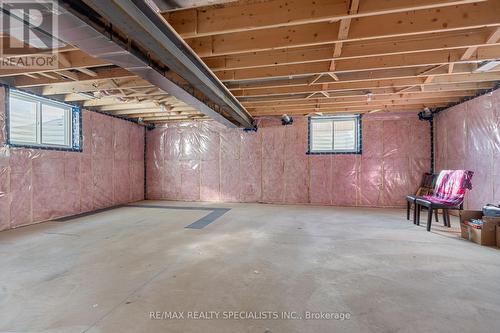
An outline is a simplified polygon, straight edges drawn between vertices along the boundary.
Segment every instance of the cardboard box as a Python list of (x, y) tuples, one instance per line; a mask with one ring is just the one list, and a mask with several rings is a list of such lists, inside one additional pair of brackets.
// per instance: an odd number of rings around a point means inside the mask
[(500, 247), (500, 227), (498, 224), (496, 227), (496, 245), (499, 249)]
[(468, 221), (472, 219), (481, 219), (482, 217), (482, 211), (464, 210), (463, 210), (459, 212), (460, 223), (461, 233), (461, 237), (465, 239), (470, 240), (469, 226), (465, 223)]
[(467, 224), (461, 222), (460, 224), (461, 234), (461, 238), (469, 240), (470, 238), (468, 228), (469, 228)]
[[(461, 233), (462, 237), (470, 240), (478, 244), (488, 246), (493, 246), (497, 245), (497, 226), (500, 226), (500, 218), (496, 217), (483, 217), (482, 211), (477, 211), (465, 210), (460, 212), (460, 217)], [(477, 229), (466, 225), (466, 222), (472, 219), (483, 219), (483, 224), (481, 229)]]

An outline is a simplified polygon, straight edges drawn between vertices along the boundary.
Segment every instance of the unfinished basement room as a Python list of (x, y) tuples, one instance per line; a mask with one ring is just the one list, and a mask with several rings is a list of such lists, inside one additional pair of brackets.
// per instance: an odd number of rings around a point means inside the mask
[(214, 333), (445, 332), (485, 333), (500, 332), (500, 0), (0, 0), (0, 333)]

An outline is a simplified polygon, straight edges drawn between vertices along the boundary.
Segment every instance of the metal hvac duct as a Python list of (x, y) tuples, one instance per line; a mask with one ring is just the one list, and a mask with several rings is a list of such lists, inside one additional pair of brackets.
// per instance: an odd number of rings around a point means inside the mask
[[(86, 0), (82, 1), (70, 0), (59, 0), (58, 17), (58, 34), (57, 38), (80, 49), (92, 56), (126, 69), (217, 121), (229, 127), (241, 126), (248, 128), (253, 127), (253, 118), (239, 102), (184, 42), (162, 17), (151, 9), (144, 0)], [(188, 83), (178, 82), (172, 72), (178, 75)], [(141, 47), (132, 49), (130, 41)], [(150, 61), (153, 55), (157, 62)], [(123, 41), (123, 35), (127, 40)], [(44, 29), (43, 24), (40, 29)]]

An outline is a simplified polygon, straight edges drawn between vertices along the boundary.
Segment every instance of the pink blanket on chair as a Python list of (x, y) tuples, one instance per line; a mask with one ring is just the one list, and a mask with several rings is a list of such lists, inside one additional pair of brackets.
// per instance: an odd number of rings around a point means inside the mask
[(431, 195), (424, 196), (425, 199), (435, 203), (451, 206), (458, 206), (463, 202), (466, 190), (472, 188), (471, 179), (474, 173), (472, 171), (464, 170), (442, 170), (439, 175), (434, 189), (434, 193)]

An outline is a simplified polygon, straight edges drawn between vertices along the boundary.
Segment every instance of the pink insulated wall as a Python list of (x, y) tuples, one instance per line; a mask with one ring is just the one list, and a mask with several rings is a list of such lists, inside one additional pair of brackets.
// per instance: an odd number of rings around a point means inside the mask
[(294, 204), (305, 203), (347, 206), (401, 206), (405, 204), (404, 196), (417, 190), (422, 174), (430, 169), (429, 123), (419, 121), (415, 112), (390, 114), (378, 113), (364, 116), (362, 122), (363, 155), (307, 155), (308, 135), (307, 118), (296, 118), (292, 126), (282, 126), (279, 120), (259, 119), (259, 128), (257, 132), (246, 133), (240, 129), (226, 129), (213, 122), (190, 122), (170, 124), (147, 132), (147, 199), (242, 202), (287, 203)]
[(471, 209), (481, 209), (483, 205), (489, 203), (500, 204), (500, 89), (490, 93), (450, 108), (438, 114), (435, 125), (436, 146), (436, 169), (468, 169), (475, 172), (472, 180), (473, 189), (466, 197), (465, 207)]
[(93, 112), (83, 111), (83, 152), (69, 152), (34, 149), (10, 148), (4, 145), (5, 141), (5, 94), (4, 89), (0, 86), (0, 230), (11, 228), (116, 205), (144, 199), (144, 128), (133, 123)]

